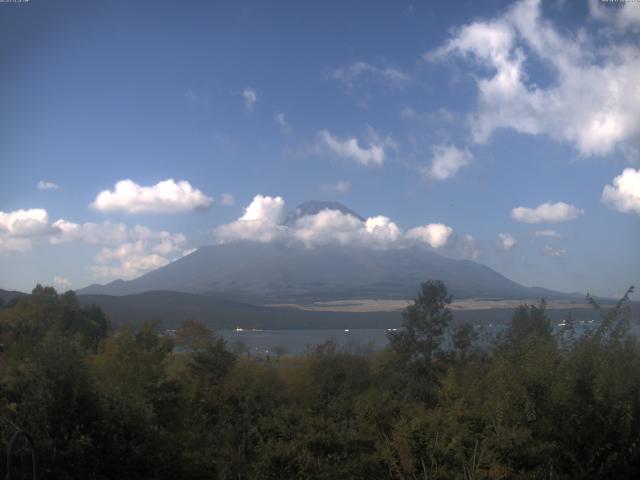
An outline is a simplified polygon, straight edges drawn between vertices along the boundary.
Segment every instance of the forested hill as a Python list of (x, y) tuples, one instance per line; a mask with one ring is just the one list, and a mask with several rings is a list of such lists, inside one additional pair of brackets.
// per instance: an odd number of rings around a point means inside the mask
[(1, 289), (0, 290), (0, 302), (8, 303), (9, 302), (13, 299), (22, 297), (27, 295), (28, 294), (22, 292), (16, 291), (12, 291)]

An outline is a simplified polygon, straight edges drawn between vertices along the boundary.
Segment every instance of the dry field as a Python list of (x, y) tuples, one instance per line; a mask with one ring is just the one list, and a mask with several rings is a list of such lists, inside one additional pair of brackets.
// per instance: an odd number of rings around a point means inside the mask
[[(357, 313), (378, 312), (401, 311), (414, 301), (412, 300), (366, 299), (353, 299), (351, 300), (342, 300), (315, 302), (311, 304), (272, 304), (271, 307), (280, 307), (293, 308), (308, 311), (331, 312), (348, 312)], [(532, 300), (512, 299), (508, 300), (490, 299), (468, 299), (452, 301), (451, 310), (478, 310), (501, 309), (513, 309), (522, 304), (537, 303)], [(548, 309), (563, 309), (592, 308), (589, 304), (582, 302), (558, 301), (551, 301), (546, 304)]]

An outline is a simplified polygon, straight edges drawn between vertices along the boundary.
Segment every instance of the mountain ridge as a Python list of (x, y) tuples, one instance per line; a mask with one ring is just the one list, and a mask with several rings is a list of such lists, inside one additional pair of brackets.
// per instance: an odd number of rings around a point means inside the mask
[(524, 287), (486, 266), (469, 260), (457, 260), (441, 256), (423, 247), (411, 247), (389, 250), (376, 250), (367, 248), (326, 246), (310, 249), (300, 246), (240, 242), (230, 244), (206, 246), (165, 266), (129, 281), (117, 280), (105, 285), (92, 285), (79, 290), (79, 294), (129, 295), (154, 290), (167, 290), (188, 293), (213, 295), (250, 303), (301, 302), (357, 298), (386, 298), (401, 299), (412, 298), (421, 282), (431, 279), (443, 280), (456, 298), (575, 298), (575, 294), (557, 292), (539, 287)]
[[(132, 280), (115, 280), (105, 285), (93, 284), (79, 290), (79, 294), (131, 295), (149, 291), (162, 290), (203, 295), (211, 295), (253, 304), (294, 303), (358, 298), (375, 299), (405, 299), (413, 297), (420, 283), (432, 279), (443, 280), (455, 298), (508, 298), (513, 299), (576, 298), (576, 294), (557, 292), (539, 287), (526, 287), (511, 280), (487, 266), (469, 260), (453, 259), (440, 255), (426, 246), (406, 245), (397, 248), (379, 249), (366, 246), (328, 245), (309, 248), (300, 244), (264, 243), (245, 240), (217, 245), (207, 245), (184, 257)], [(365, 222), (365, 218), (339, 202), (323, 201), (309, 201), (298, 205), (285, 216), (282, 226), (293, 227), (300, 218), (327, 210), (335, 210)]]

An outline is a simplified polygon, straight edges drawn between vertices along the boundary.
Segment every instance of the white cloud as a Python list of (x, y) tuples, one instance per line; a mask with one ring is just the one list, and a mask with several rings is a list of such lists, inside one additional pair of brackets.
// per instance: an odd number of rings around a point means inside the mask
[(554, 258), (558, 258), (566, 256), (567, 254), (566, 250), (562, 249), (557, 249), (552, 247), (548, 245), (545, 245), (542, 251), (543, 254), (550, 257)]
[[(615, 44), (600, 45), (581, 30), (575, 36), (562, 33), (542, 17), (539, 0), (521, 0), (508, 9), (505, 14), (491, 21), (479, 21), (463, 26), (443, 47), (425, 56), (430, 59), (440, 59), (456, 54), (473, 61), (483, 69), (476, 76), (478, 95), (477, 109), (470, 117), (473, 136), (477, 142), (487, 142), (496, 129), (507, 128), (531, 135), (547, 135), (554, 139), (571, 143), (584, 155), (605, 155), (640, 135), (640, 93), (636, 87), (636, 78), (640, 78), (640, 50), (632, 44), (620, 41)], [(528, 54), (548, 67), (554, 78), (548, 87), (540, 87), (531, 81), (524, 68), (531, 63)]]
[(612, 181), (613, 185), (606, 185), (603, 190), (602, 195), (602, 201), (610, 207), (621, 212), (629, 213), (634, 212), (640, 215), (640, 169), (626, 168), (621, 174), (615, 177)]
[(281, 197), (273, 197), (258, 195), (256, 195), (250, 205), (246, 208), (243, 217), (239, 220), (248, 221), (262, 221), (264, 220), (273, 223), (279, 222), (283, 216), (283, 210), (285, 203)]
[(15, 237), (31, 237), (45, 234), (50, 232), (51, 228), (49, 222), (47, 211), (43, 209), (32, 209), (26, 210), (20, 209), (10, 212), (4, 212), (0, 211), (0, 234), (9, 235)]
[(71, 289), (73, 285), (71, 281), (64, 277), (60, 276), (54, 276), (53, 280), (54, 284), (61, 288), (62, 290), (66, 291)]
[(280, 112), (275, 115), (275, 120), (278, 125), (280, 129), (280, 132), (285, 135), (291, 133), (292, 129), (291, 125), (290, 125), (286, 119), (285, 114), (284, 112)]
[[(47, 242), (54, 245), (70, 242), (80, 242), (91, 245), (98, 245), (104, 247), (95, 258), (95, 264), (90, 268), (97, 276), (129, 278), (135, 277), (151, 269), (169, 263), (171, 258), (179, 257), (184, 253), (187, 239), (183, 234), (154, 230), (142, 225), (136, 225), (132, 228), (122, 223), (113, 223), (108, 221), (98, 224), (89, 222), (80, 224), (60, 219), (50, 223), (47, 211), (43, 209), (19, 210), (6, 213), (0, 211), (0, 255), (25, 252), (33, 248), (34, 244)], [(66, 288), (71, 288), (63, 277), (56, 277), (58, 284)]]
[(450, 227), (440, 224), (432, 224), (422, 227), (414, 228), (405, 234), (391, 219), (385, 216), (374, 216), (362, 221), (352, 215), (335, 210), (326, 209), (314, 215), (309, 215), (299, 218), (294, 227), (288, 231), (290, 238), (301, 241), (310, 248), (320, 245), (327, 245), (331, 244), (361, 246), (376, 248), (400, 248), (417, 243), (425, 243), (436, 249), (443, 246), (452, 232)]
[(432, 223), (427, 225), (413, 228), (407, 232), (407, 238), (423, 242), (429, 245), (433, 248), (439, 248), (445, 245), (453, 233), (453, 229), (445, 224), (439, 223)]
[(513, 208), (511, 212), (512, 218), (518, 221), (533, 224), (545, 222), (556, 223), (572, 220), (583, 214), (584, 211), (572, 205), (562, 202), (558, 202), (553, 204), (546, 202), (535, 208), (521, 207)]
[(368, 141), (363, 146), (357, 138), (351, 137), (342, 139), (333, 135), (326, 129), (318, 133), (320, 151), (327, 150), (331, 153), (337, 156), (353, 160), (362, 165), (368, 166), (372, 165), (377, 166), (381, 166), (384, 162), (386, 158), (386, 150), (392, 149), (396, 151), (397, 145), (390, 135), (383, 139), (372, 129), (370, 129)]
[(38, 182), (37, 187), (40, 190), (55, 190), (60, 189), (60, 186), (54, 182), (46, 181), (42, 180)]
[(397, 88), (405, 86), (411, 79), (409, 75), (399, 70), (389, 67), (380, 68), (362, 61), (335, 70), (330, 73), (330, 77), (343, 83), (349, 88), (354, 88), (357, 80), (366, 80), (381, 83), (385, 85)]
[(344, 193), (348, 192), (351, 188), (351, 184), (349, 181), (345, 181), (339, 180), (334, 183), (326, 184), (322, 184), (321, 187), (322, 190), (327, 192)]
[(509, 233), (506, 233), (502, 232), (498, 234), (498, 238), (501, 248), (505, 250), (509, 250), (513, 248), (517, 243), (517, 241), (515, 237)]
[(108, 221), (98, 224), (89, 222), (80, 224), (60, 220), (53, 223), (53, 227), (57, 230), (57, 234), (51, 236), (49, 240), (52, 244), (74, 241), (103, 246), (95, 258), (95, 264), (90, 267), (95, 276), (101, 278), (134, 278), (148, 271), (168, 264), (171, 257), (182, 256), (187, 239), (183, 234), (164, 231), (156, 231), (142, 225), (136, 225), (131, 228), (122, 223), (113, 223)]
[(405, 234), (390, 218), (382, 215), (370, 217), (363, 221), (350, 214), (331, 209), (325, 209), (315, 214), (300, 217), (292, 227), (281, 224), (284, 217), (284, 200), (280, 197), (270, 197), (257, 195), (246, 210), (244, 215), (237, 220), (214, 229), (213, 234), (219, 244), (245, 240), (263, 242), (281, 241), (287, 243), (301, 243), (310, 248), (322, 245), (343, 245), (364, 246), (374, 248), (402, 248), (417, 244), (425, 244), (437, 249), (446, 245), (453, 233), (452, 227), (439, 223), (435, 223), (413, 228)]
[(363, 229), (363, 223), (357, 218), (351, 215), (335, 210), (330, 210), (326, 209), (314, 215), (307, 215), (298, 219), (291, 234), (295, 239), (300, 240), (308, 247), (338, 243), (336, 244), (347, 245), (358, 243)]
[(96, 257), (96, 264), (91, 266), (91, 270), (97, 278), (117, 278), (128, 279), (137, 277), (147, 272), (161, 267), (166, 265), (171, 262), (165, 257), (159, 254), (145, 252), (144, 243), (140, 241), (133, 243), (125, 243), (115, 248), (103, 248)]
[(126, 241), (129, 237), (129, 229), (125, 224), (119, 223), (113, 223), (109, 221), (105, 221), (99, 224), (88, 222), (83, 224), (79, 224), (60, 219), (52, 223), (52, 227), (56, 230), (56, 234), (50, 236), (49, 243), (56, 244), (72, 241), (80, 241), (90, 244), (113, 244)]
[(469, 260), (477, 260), (480, 255), (480, 251), (473, 236), (466, 234), (457, 239), (456, 245), (454, 247), (458, 254)]
[(467, 150), (462, 150), (450, 145), (437, 145), (432, 148), (433, 154), (433, 158), (430, 165), (421, 167), (420, 170), (424, 176), (437, 180), (445, 180), (456, 175), (460, 169), (470, 164), (473, 158), (472, 154)]
[(54, 226), (50, 223), (47, 211), (43, 209), (21, 209), (9, 212), (4, 212), (0, 211), (0, 255), (20, 253), (30, 250), (35, 242), (57, 232)]
[(95, 258), (95, 262), (90, 268), (96, 278), (132, 278), (142, 275), (148, 271), (169, 264), (170, 258), (181, 256), (187, 239), (183, 234), (164, 231), (156, 231), (142, 225), (137, 225), (130, 227), (122, 223), (114, 223), (107, 221), (100, 224), (88, 222), (83, 224), (79, 224), (62, 220), (58, 220), (51, 225), (57, 232), (49, 237), (49, 243), (54, 244), (76, 241), (92, 245), (99, 245), (103, 247)]
[(245, 88), (242, 94), (244, 99), (245, 104), (245, 108), (250, 111), (251, 110), (252, 110), (254, 105), (257, 101), (257, 94), (256, 90), (250, 87), (246, 87), (248, 88)]
[(7, 236), (0, 234), (0, 255), (4, 255), (16, 253), (21, 253), (29, 250), (32, 248), (32, 244), (31, 239), (27, 238), (15, 237)]
[[(106, 278), (133, 278), (149, 270), (170, 263), (170, 258), (182, 255), (187, 239), (183, 234), (164, 231), (156, 231), (139, 224), (131, 228), (121, 223), (104, 222), (99, 224), (89, 222), (80, 224), (61, 219), (51, 223), (46, 210), (40, 209), (31, 210), (18, 210), (8, 213), (0, 212), (0, 254), (20, 253), (30, 250), (36, 243), (47, 241), (53, 245), (69, 242), (80, 242), (91, 245), (99, 245), (103, 247), (99, 254), (95, 257), (95, 264), (90, 268), (96, 276)], [(72, 285), (62, 277), (56, 277), (58, 284), (68, 289)]]
[(263, 242), (270, 242), (282, 236), (284, 228), (281, 224), (284, 214), (285, 201), (280, 197), (273, 197), (260, 195), (256, 195), (251, 203), (245, 210), (244, 215), (234, 222), (217, 227), (214, 231), (214, 235), (219, 243), (225, 243), (240, 240), (251, 240)]
[(213, 199), (205, 195), (186, 181), (176, 182), (171, 178), (148, 187), (139, 185), (128, 179), (117, 182), (113, 191), (105, 190), (99, 193), (94, 201), (90, 206), (94, 209), (105, 212), (114, 211), (120, 211), (130, 213), (175, 213), (206, 209), (213, 203)]
[(561, 237), (561, 235), (553, 230), (552, 230), (546, 229), (548, 230), (539, 230), (534, 232), (535, 237), (557, 237), (557, 238)]
[(234, 196), (230, 193), (223, 193), (221, 197), (220, 204), (224, 206), (231, 206), (235, 205), (235, 200)]
[(624, 2), (612, 2), (609, 4), (600, 0), (589, 0), (589, 10), (592, 17), (596, 19), (613, 25), (622, 30), (629, 28), (637, 30), (640, 26), (640, 8), (638, 8), (637, 2), (630, 1)]
[[(128, 228), (122, 224), (85, 224), (77, 227), (84, 236), (78, 236), (77, 239), (88, 243), (98, 243), (105, 245), (95, 257), (95, 263), (90, 268), (96, 277), (103, 278), (135, 278), (149, 271), (170, 263), (171, 259), (182, 256), (185, 251), (186, 237), (179, 233), (152, 230), (145, 226), (137, 225), (132, 228)], [(111, 238), (107, 237), (101, 242), (96, 242), (95, 233), (101, 230), (105, 232), (113, 231)]]
[(38, 241), (59, 233), (59, 229), (55, 225), (50, 223), (47, 211), (43, 209), (30, 209), (28, 210), (21, 209), (9, 212), (4, 212), (0, 211), (0, 255), (25, 252), (32, 248), (34, 241)]
[(377, 216), (375, 217), (369, 217), (364, 223), (365, 231), (368, 238), (367, 238), (366, 242), (372, 245), (384, 247), (396, 244), (403, 241), (403, 233), (394, 222), (392, 222), (387, 216)]

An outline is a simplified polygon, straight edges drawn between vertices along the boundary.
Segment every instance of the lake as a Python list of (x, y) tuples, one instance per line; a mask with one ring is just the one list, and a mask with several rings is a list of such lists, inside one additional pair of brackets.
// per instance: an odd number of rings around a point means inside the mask
[(289, 329), (285, 330), (222, 330), (218, 331), (225, 339), (232, 350), (238, 342), (243, 342), (252, 355), (260, 356), (275, 355), (274, 351), (285, 350), (287, 354), (299, 355), (304, 353), (307, 347), (323, 343), (328, 340), (332, 340), (341, 346), (353, 351), (359, 351), (383, 348), (387, 343), (387, 329), (353, 329), (348, 331), (337, 329)]
[[(293, 329), (271, 330), (217, 330), (228, 343), (228, 348), (234, 349), (241, 341), (252, 356), (275, 356), (283, 354), (296, 355), (304, 354), (308, 347), (323, 343), (328, 340), (333, 340), (340, 346), (354, 353), (365, 353), (369, 351), (383, 349), (388, 343), (388, 333), (395, 329), (375, 328), (369, 329)], [(475, 326), (479, 334), (480, 344), (487, 344), (506, 327), (507, 322), (476, 322)], [(598, 323), (593, 320), (578, 320), (575, 325), (576, 335), (579, 337), (585, 329), (594, 329)], [(559, 335), (562, 329), (562, 324), (557, 321), (551, 321), (554, 334)], [(640, 337), (640, 327), (634, 322), (631, 326), (631, 332)]]

